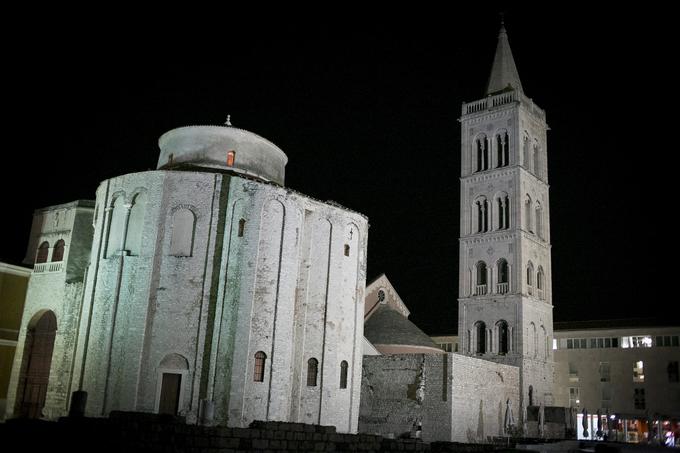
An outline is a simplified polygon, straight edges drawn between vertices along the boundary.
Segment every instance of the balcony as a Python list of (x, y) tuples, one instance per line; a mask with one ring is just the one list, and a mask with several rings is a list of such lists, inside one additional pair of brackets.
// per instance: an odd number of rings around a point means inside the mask
[(527, 109), (540, 118), (545, 120), (545, 111), (534, 104), (532, 100), (521, 93), (517, 91), (511, 91), (502, 93), (480, 100), (462, 104), (462, 115), (467, 115), (482, 112), (515, 102), (521, 102), (525, 105)]
[(474, 296), (482, 296), (487, 294), (488, 290), (487, 285), (485, 284), (483, 285), (477, 285), (476, 288)]
[(52, 262), (38, 263), (34, 264), (33, 273), (52, 273), (61, 272), (63, 269), (63, 260), (58, 262)]
[(497, 286), (497, 293), (500, 294), (505, 294), (509, 292), (509, 283), (505, 282), (507, 283), (498, 283)]

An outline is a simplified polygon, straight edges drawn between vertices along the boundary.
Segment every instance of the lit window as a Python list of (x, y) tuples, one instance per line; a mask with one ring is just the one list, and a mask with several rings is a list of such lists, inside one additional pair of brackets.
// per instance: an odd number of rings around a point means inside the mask
[(643, 361), (638, 361), (634, 363), (633, 374), (633, 382), (644, 382), (644, 366)]
[(233, 167), (235, 158), (235, 151), (231, 150), (227, 152), (227, 166), (232, 167)]
[(652, 336), (630, 336), (628, 337), (622, 337), (622, 348), (631, 348), (652, 347)]
[(553, 338), (552, 343), (552, 349), (557, 351), (558, 347), (557, 339)]

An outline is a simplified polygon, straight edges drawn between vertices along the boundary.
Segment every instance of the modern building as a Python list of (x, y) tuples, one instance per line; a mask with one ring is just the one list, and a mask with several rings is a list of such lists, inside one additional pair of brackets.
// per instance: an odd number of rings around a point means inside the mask
[[(602, 416), (609, 416), (608, 427), (613, 432), (608, 436), (635, 443), (649, 438), (650, 425), (652, 434), (680, 430), (680, 322), (676, 320), (659, 321), (646, 319), (635, 320), (619, 320), (555, 323), (555, 337), (553, 343), (555, 362), (555, 399), (559, 405), (575, 407), (580, 414), (577, 425), (581, 427), (582, 413), (584, 409), (588, 412), (589, 423), (596, 427), (598, 410)], [(579, 438), (584, 437), (580, 429)]]
[[(340, 432), (356, 432), (360, 394), (368, 218), (335, 203), (319, 201), (283, 186), (287, 156), (273, 143), (253, 133), (229, 126), (187, 126), (166, 132), (159, 140), (160, 152), (157, 170), (128, 174), (102, 181), (96, 193), (96, 202), (78, 202), (37, 211), (27, 255), (37, 257), (20, 331), (8, 401), (8, 414), (53, 418), (67, 414), (71, 393), (87, 394), (86, 415), (103, 416), (114, 410), (169, 413), (185, 416), (188, 420), (244, 426), (257, 419), (335, 425)], [(39, 346), (32, 338), (45, 337)], [(51, 258), (63, 253), (61, 262)]]
[(485, 96), (480, 100), (463, 104), (461, 119), (461, 175), (458, 334), (461, 339), (459, 353), (519, 367), (521, 389), (520, 406), (553, 405), (553, 359), (550, 345), (553, 337), (552, 317), (551, 258), (546, 114), (524, 92), (509, 44), (506, 31), (502, 25)]
[(0, 262), (0, 420), (4, 419), (7, 395), (13, 360), (17, 343), (27, 288), (31, 273), (31, 269), (6, 263)]

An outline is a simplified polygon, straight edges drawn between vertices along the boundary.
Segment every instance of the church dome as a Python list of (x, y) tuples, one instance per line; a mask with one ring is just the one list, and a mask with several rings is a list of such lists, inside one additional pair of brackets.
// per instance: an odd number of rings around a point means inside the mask
[(440, 354), (444, 352), (421, 330), (417, 326), (395, 310), (386, 306), (381, 306), (364, 322), (364, 335), (379, 352), (388, 355), (392, 354), (411, 353)]
[(252, 132), (229, 126), (188, 126), (170, 130), (159, 138), (160, 153), (157, 168), (162, 169), (197, 167), (231, 171), (284, 185), (287, 157), (281, 149), (266, 139)]

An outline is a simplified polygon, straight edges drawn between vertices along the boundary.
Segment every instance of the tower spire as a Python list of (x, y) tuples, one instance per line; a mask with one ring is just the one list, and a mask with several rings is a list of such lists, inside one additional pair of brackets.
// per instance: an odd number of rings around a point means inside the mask
[(521, 83), (509, 43), (507, 33), (505, 28), (503, 15), (501, 13), (501, 24), (498, 38), (498, 42), (490, 76), (488, 81), (486, 93), (488, 95), (500, 92), (509, 89), (515, 89), (522, 92), (523, 91)]

